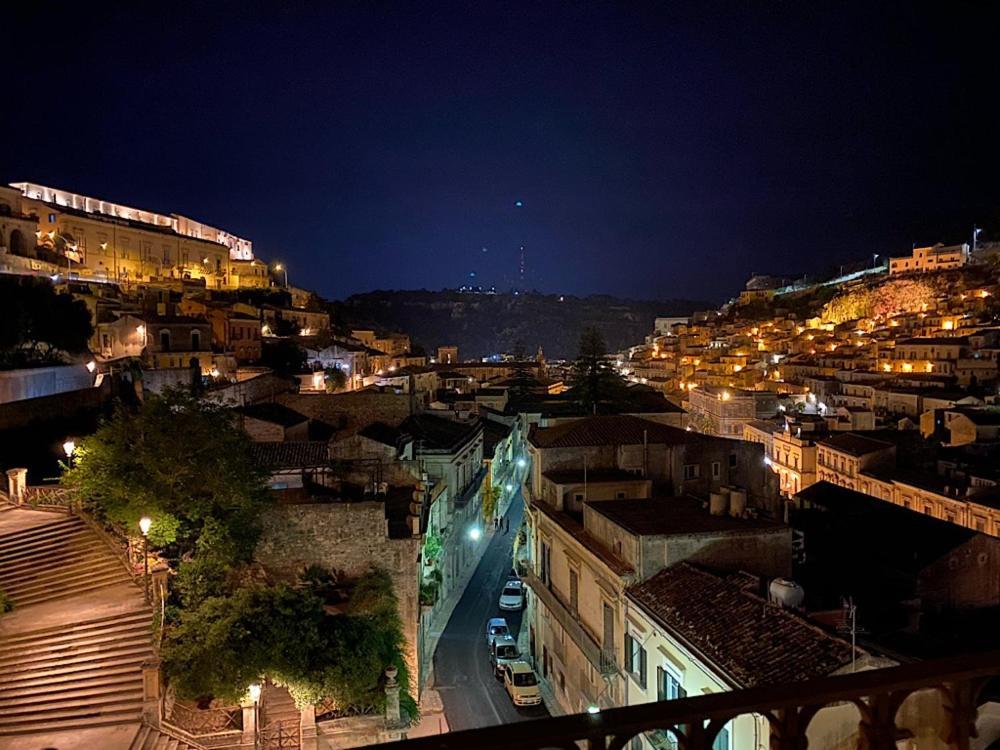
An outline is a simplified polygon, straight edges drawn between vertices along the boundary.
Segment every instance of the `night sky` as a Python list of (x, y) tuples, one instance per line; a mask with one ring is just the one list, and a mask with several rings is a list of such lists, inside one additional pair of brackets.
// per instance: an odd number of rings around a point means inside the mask
[(206, 3), (193, 11), (172, 3), (167, 10), (105, 4), (19, 3), (29, 8), (3, 10), (3, 103), (0, 115), (0, 179), (41, 182), (153, 210), (185, 214), (251, 238), (263, 259), (287, 261), (292, 281), (333, 298), (376, 288), (440, 288), (475, 282), (505, 288), (517, 284), (518, 248), (524, 244), (528, 288), (578, 294), (605, 292), (636, 298), (694, 297), (720, 301), (737, 291), (751, 272), (815, 271), (846, 260), (907, 252), (913, 244), (963, 241), (976, 221), (1000, 241), (999, 23), (972, 6), (939, 2), (937, 12), (873, 3), (468, 3)]

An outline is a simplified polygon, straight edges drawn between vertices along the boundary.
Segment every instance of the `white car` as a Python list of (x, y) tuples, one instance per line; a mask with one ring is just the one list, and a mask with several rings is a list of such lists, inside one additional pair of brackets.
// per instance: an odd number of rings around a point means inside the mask
[(515, 661), (505, 665), (503, 672), (504, 685), (507, 692), (515, 706), (537, 706), (542, 702), (537, 678), (531, 667), (525, 661)]
[(522, 581), (513, 579), (507, 581), (501, 593), (499, 600), (499, 608), (502, 610), (521, 610), (524, 606), (524, 591)]
[(486, 637), (487, 647), (491, 648), (493, 643), (496, 638), (509, 637), (510, 633), (506, 620), (503, 618), (491, 618), (488, 622), (486, 628)]

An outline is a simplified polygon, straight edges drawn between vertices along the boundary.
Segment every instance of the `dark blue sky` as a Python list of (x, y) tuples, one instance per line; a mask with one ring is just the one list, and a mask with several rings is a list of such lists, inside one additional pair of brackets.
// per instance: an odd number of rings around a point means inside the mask
[(260, 257), (287, 260), (292, 281), (334, 297), (371, 289), (458, 286), (474, 270), (480, 283), (508, 287), (516, 282), (518, 245), (525, 244), (529, 286), (556, 292), (721, 299), (732, 294), (752, 271), (792, 272), (968, 235), (974, 221), (986, 224), (1000, 240), (996, 20), (965, 4), (943, 3), (936, 12), (872, 3), (710, 3), (337, 3), (204, 3), (198, 9), (39, 3), (5, 16), (3, 110), (0, 120), (0, 178), (47, 183), (151, 209), (186, 214), (251, 238)]

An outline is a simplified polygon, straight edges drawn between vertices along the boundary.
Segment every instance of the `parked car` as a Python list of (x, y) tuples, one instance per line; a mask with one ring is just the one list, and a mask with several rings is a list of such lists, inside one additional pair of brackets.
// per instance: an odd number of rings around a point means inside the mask
[(524, 661), (514, 661), (504, 666), (503, 672), (504, 685), (507, 692), (515, 706), (535, 706), (541, 704), (541, 696), (537, 678), (532, 668)]
[(522, 582), (516, 579), (512, 579), (507, 581), (501, 593), (499, 600), (499, 608), (502, 610), (521, 610), (524, 606), (524, 590)]
[(503, 675), (503, 670), (506, 665), (520, 658), (516, 642), (510, 635), (495, 638), (490, 648), (490, 659), (495, 675), (498, 679), (502, 679)]
[(486, 628), (486, 640), (488, 648), (492, 646), (494, 639), (498, 637), (509, 636), (510, 632), (505, 618), (491, 618), (488, 622)]

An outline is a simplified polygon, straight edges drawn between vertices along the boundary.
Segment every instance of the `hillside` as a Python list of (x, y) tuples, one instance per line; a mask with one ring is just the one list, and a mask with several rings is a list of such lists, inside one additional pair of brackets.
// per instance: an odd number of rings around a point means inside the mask
[(414, 344), (424, 347), (430, 354), (440, 345), (458, 345), (461, 359), (512, 351), (520, 343), (532, 355), (540, 345), (549, 359), (570, 358), (576, 355), (581, 330), (595, 325), (604, 335), (609, 351), (614, 351), (642, 341), (653, 329), (654, 318), (660, 316), (687, 315), (695, 310), (714, 307), (711, 303), (687, 300), (647, 301), (623, 300), (604, 295), (581, 297), (534, 294), (465, 294), (453, 291), (421, 291), (377, 291), (355, 295), (331, 305), (332, 316), (338, 326), (371, 328), (409, 333)]

